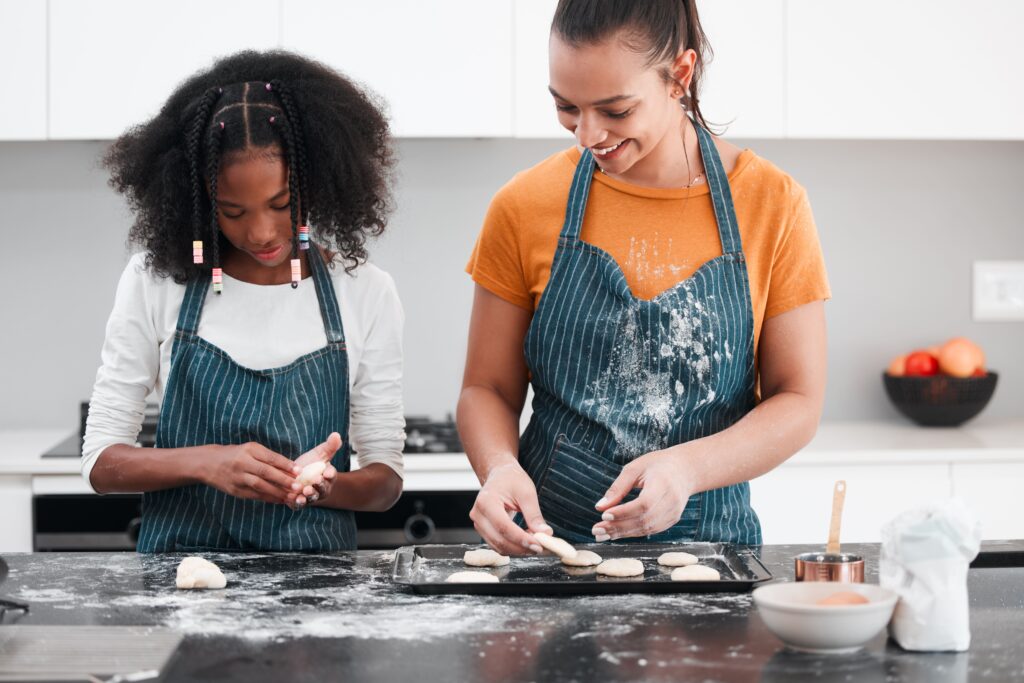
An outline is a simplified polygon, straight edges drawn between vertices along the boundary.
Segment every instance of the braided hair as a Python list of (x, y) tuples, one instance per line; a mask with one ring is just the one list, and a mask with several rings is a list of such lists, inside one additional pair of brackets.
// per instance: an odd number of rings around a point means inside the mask
[[(366, 238), (383, 233), (391, 207), (391, 184), (394, 161), (390, 135), (382, 104), (342, 75), (317, 62), (283, 51), (258, 52), (246, 51), (219, 60), (181, 84), (154, 118), (118, 137), (103, 159), (111, 174), (110, 185), (125, 196), (135, 216), (128, 240), (146, 249), (146, 266), (181, 283), (212, 274), (219, 281), (220, 253), (227, 243), (219, 228), (217, 212), (217, 178), (225, 155), (247, 153), (282, 158), (287, 166), (292, 230), (292, 259), (297, 258), (299, 226), (308, 226), (318, 242), (342, 259), (348, 272), (366, 260)], [(194, 263), (192, 243), (201, 240), (209, 249), (209, 257)]]

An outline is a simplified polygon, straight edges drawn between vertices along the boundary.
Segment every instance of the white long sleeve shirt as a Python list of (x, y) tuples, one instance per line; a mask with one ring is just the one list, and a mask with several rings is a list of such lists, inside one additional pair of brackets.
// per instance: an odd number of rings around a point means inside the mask
[[(81, 472), (91, 487), (90, 473), (101, 452), (113, 443), (135, 444), (141, 427), (146, 400), (151, 392), (162, 399), (167, 380), (175, 328), (186, 286), (156, 275), (145, 267), (144, 254), (132, 256), (120, 279), (103, 346), (86, 425)], [(403, 477), (404, 420), (402, 398), (402, 331), (405, 317), (391, 276), (368, 262), (349, 275), (339, 263), (329, 273), (336, 292), (344, 328), (349, 366), (350, 416), (349, 438), (361, 467), (381, 462)], [(277, 368), (328, 344), (312, 277), (303, 279), (296, 290), (289, 285), (254, 285), (223, 274), (223, 294), (215, 295), (210, 287), (198, 326), (198, 335), (224, 350), (237, 364), (253, 369)]]

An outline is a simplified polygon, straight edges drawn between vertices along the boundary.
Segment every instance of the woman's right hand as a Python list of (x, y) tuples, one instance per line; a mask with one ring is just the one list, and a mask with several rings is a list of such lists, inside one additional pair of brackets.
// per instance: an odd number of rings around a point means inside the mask
[(215, 455), (204, 471), (202, 479), (204, 483), (234, 497), (259, 500), (276, 504), (287, 504), (295, 478), (293, 471), (294, 462), (256, 442), (249, 442), (244, 444), (215, 447)]
[[(504, 555), (520, 555), (529, 552), (536, 554), (543, 551), (530, 532), (552, 533), (552, 529), (544, 523), (535, 486), (531, 478), (517, 461), (496, 467), (490, 471), (477, 497), (470, 514), (476, 530), (493, 549)], [(529, 532), (522, 529), (511, 520), (515, 512), (521, 512), (527, 524)]]

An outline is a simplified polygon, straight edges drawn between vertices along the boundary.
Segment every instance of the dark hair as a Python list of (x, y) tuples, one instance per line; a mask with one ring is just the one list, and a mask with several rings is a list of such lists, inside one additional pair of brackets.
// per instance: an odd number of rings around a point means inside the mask
[[(183, 283), (219, 264), (219, 249), (225, 245), (219, 230), (215, 208), (217, 175), (224, 155), (245, 152), (283, 157), (288, 169), (292, 229), (308, 223), (320, 243), (343, 257), (349, 272), (366, 259), (365, 239), (383, 232), (391, 206), (391, 173), (394, 161), (387, 121), (376, 98), (327, 66), (292, 53), (244, 51), (219, 60), (180, 85), (153, 119), (130, 129), (113, 143), (102, 161), (111, 172), (110, 185), (125, 196), (135, 216), (128, 240), (147, 249), (146, 264), (159, 274)], [(192, 263), (192, 240), (201, 238), (211, 251), (202, 265)]]
[(695, 0), (559, 0), (550, 29), (569, 45), (576, 46), (599, 42), (622, 30), (626, 31), (624, 39), (629, 48), (647, 56), (647, 66), (661, 64), (660, 73), (666, 82), (676, 82), (674, 75), (666, 64), (674, 60), (680, 51), (688, 48), (695, 50), (697, 56), (690, 86), (679, 100), (702, 126), (710, 128), (700, 109), (699, 95), (705, 65), (710, 62), (713, 53), (699, 21)]

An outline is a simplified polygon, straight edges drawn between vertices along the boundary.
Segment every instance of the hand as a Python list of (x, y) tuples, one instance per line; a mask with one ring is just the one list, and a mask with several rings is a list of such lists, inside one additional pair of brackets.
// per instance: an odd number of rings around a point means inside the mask
[(543, 551), (530, 534), (519, 527), (511, 520), (515, 512), (522, 513), (531, 532), (552, 533), (552, 529), (545, 524), (540, 509), (536, 489), (532, 480), (518, 462), (511, 462), (491, 470), (478, 495), (470, 514), (476, 530), (493, 549), (504, 555), (519, 555), (531, 551), (536, 554)]
[(336, 468), (329, 463), (342, 444), (341, 436), (336, 432), (332, 432), (326, 441), (303, 454), (292, 463), (291, 469), (295, 477), (309, 464), (322, 461), (328, 463), (323, 472), (316, 482), (302, 487), (298, 482), (292, 483), (292, 490), (289, 494), (287, 504), (294, 509), (301, 509), (328, 496), (337, 474)]
[(292, 471), (293, 461), (255, 442), (245, 444), (215, 447), (211, 465), (204, 469), (201, 479), (204, 483), (232, 496), (245, 499), (253, 499), (276, 504), (285, 504), (296, 480)]
[[(596, 540), (600, 542), (628, 537), (647, 536), (666, 530), (678, 522), (694, 489), (694, 478), (687, 466), (687, 457), (676, 450), (678, 446), (671, 450), (655, 451), (639, 457), (627, 464), (601, 500), (595, 505), (596, 509), (603, 512), (602, 521), (597, 523), (592, 530)], [(630, 502), (619, 505), (620, 501), (634, 488), (642, 488), (640, 495)]]

